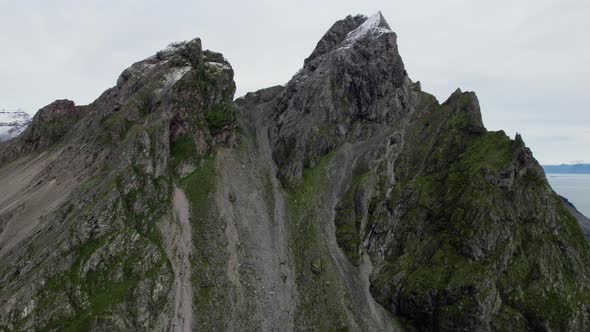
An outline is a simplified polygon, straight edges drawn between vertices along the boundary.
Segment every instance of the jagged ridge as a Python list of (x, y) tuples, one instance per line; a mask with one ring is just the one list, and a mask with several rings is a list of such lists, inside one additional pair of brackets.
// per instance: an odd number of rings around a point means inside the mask
[(177, 269), (179, 264), (188, 264), (175, 246), (177, 235), (172, 199), (173, 188), (179, 176), (193, 173), (201, 157), (207, 155), (216, 144), (235, 144), (235, 126), (232, 101), (235, 88), (232, 69), (220, 54), (202, 50), (200, 39), (176, 43), (153, 56), (134, 64), (123, 72), (114, 87), (106, 91), (91, 105), (78, 107), (68, 100), (57, 101), (40, 110), (27, 130), (0, 153), (0, 161), (3, 192), (0, 198), (1, 229), (0, 240), (0, 299), (0, 326), (9, 330), (42, 329), (52, 330), (67, 329), (167, 330), (195, 324), (189, 307), (189, 316), (176, 305), (174, 288), (183, 287)]
[[(519, 136), (512, 141), (502, 132), (486, 132), (475, 94), (457, 91), (442, 105), (408, 78), (395, 43), (395, 37), (379, 13), (370, 18), (356, 16), (337, 22), (318, 44), (303, 68), (276, 97), (273, 106), (276, 121), (270, 132), (273, 143), (273, 156), (279, 167), (279, 175), (284, 185), (298, 192), (308, 168), (315, 168), (334, 152), (347, 162), (331, 161), (332, 165), (349, 169), (337, 198), (334, 217), (336, 240), (352, 264), (363, 265), (369, 255), (374, 267), (371, 277), (371, 292), (384, 307), (411, 320), (417, 328), (427, 330), (509, 330), (534, 329), (583, 330), (588, 324), (587, 308), (590, 298), (587, 265), (589, 252), (576, 221), (549, 187), (542, 170)], [(370, 33), (378, 23), (382, 27), (375, 33)], [(337, 186), (339, 182), (328, 182), (328, 186)], [(338, 261), (337, 252), (331, 258)]]

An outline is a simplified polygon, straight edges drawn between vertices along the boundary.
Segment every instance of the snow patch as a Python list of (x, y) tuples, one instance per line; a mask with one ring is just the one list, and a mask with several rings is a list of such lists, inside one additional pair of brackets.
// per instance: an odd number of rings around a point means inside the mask
[[(154, 63), (150, 63), (146, 61), (144, 61), (140, 63), (141, 70), (147, 71), (152, 69), (156, 64)], [(163, 62), (164, 63), (168, 62), (167, 61)]]
[(14, 122), (25, 121), (29, 119), (30, 118), (29, 114), (19, 109), (15, 111), (8, 111), (4, 110), (0, 111), (0, 123), (10, 123)]
[(180, 42), (175, 42), (170, 44), (166, 47), (157, 53), (165, 54), (168, 54), (173, 53), (177, 51), (181, 48), (186, 46), (187, 42), (188, 41), (178, 41)]
[(380, 11), (369, 17), (358, 27), (354, 30), (348, 33), (345, 39), (342, 44), (344, 45), (339, 49), (346, 49), (351, 47), (355, 42), (368, 36), (376, 37), (380, 36), (384, 34), (392, 33), (393, 31), (387, 27), (387, 24)]
[(232, 68), (227, 64), (225, 63), (213, 62), (206, 62), (206, 64), (217, 68), (223, 70), (228, 70)]
[(10, 127), (0, 125), (0, 142), (6, 140), (10, 138), (9, 132), (10, 128)]
[(164, 76), (165, 81), (164, 86), (169, 87), (173, 85), (185, 75), (191, 68), (190, 66), (185, 66), (187, 67), (174, 68)]
[(0, 113), (0, 142), (13, 138), (19, 135), (27, 128), (31, 121), (30, 115), (27, 113), (20, 110), (14, 111), (8, 111), (2, 110)]

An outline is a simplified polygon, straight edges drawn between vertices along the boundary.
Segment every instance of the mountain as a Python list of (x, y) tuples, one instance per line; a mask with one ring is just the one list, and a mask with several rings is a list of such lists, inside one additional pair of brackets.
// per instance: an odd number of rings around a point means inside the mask
[(558, 165), (542, 165), (546, 173), (565, 174), (590, 174), (590, 164), (562, 164)]
[(79, 106), (68, 100), (57, 101), (40, 110), (20, 137), (0, 147), (0, 306), (0, 327), (6, 330), (413, 330), (587, 330), (590, 325), (590, 248), (575, 217), (547, 183), (544, 172), (520, 136), (511, 139), (503, 133), (485, 130), (476, 94), (457, 90), (442, 104), (410, 79), (398, 50), (397, 37), (380, 13), (370, 16), (349, 16), (335, 23), (322, 37), (304, 65), (287, 84), (249, 93), (234, 101), (233, 69), (220, 53), (202, 49), (200, 39), (176, 43), (124, 70), (114, 86), (89, 105)]
[(22, 133), (26, 127), (30, 124), (31, 120), (29, 114), (25, 112), (21, 111), (6, 111), (4, 110), (0, 112), (0, 142), (6, 141), (15, 137)]

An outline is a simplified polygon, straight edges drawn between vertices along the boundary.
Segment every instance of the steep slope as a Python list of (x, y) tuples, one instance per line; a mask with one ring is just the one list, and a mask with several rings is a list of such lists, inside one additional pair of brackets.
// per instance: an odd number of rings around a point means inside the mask
[(415, 322), (422, 328), (494, 330), (536, 329), (547, 330), (584, 330), (588, 324), (587, 311), (589, 300), (587, 272), (588, 247), (575, 220), (564, 208), (545, 180), (542, 170), (520, 138), (511, 141), (503, 132), (482, 132), (481, 121), (473, 121), (473, 114), (479, 113), (473, 95), (456, 93), (438, 110), (424, 116), (409, 127), (408, 144), (403, 150), (393, 172), (397, 180), (390, 194), (370, 201), (368, 228), (374, 228), (374, 235), (369, 231), (368, 250), (376, 260), (382, 256), (380, 269), (374, 274), (373, 293), (381, 303)]
[(233, 70), (221, 54), (202, 50), (199, 39), (174, 44), (123, 71), (116, 84), (87, 107), (63, 99), (42, 108), (24, 134), (0, 148), (0, 330), (240, 330), (335, 330), (392, 331), (415, 328), (419, 330), (586, 330), (590, 325), (589, 247), (574, 217), (548, 185), (543, 172), (520, 136), (510, 139), (502, 132), (487, 132), (482, 122), (476, 94), (458, 90), (441, 104), (409, 78), (397, 47), (397, 37), (380, 13), (370, 16), (349, 16), (333, 25), (288, 84), (252, 92), (234, 102)]
[(40, 110), (27, 130), (2, 150), (0, 157), (2, 192), (0, 211), (2, 223), (0, 238), (0, 325), (9, 330), (40, 329), (70, 329), (165, 330), (172, 326), (184, 330), (191, 328), (191, 307), (175, 305), (175, 287), (186, 291), (186, 270), (178, 267), (190, 264), (190, 250), (163, 240), (186, 230), (185, 212), (178, 211), (175, 184), (180, 175), (192, 172), (199, 164), (199, 156), (207, 155), (216, 144), (234, 144), (234, 117), (231, 105), (234, 90), (233, 71), (220, 54), (202, 50), (199, 39), (188, 42), (174, 44), (155, 55), (133, 65), (122, 73), (114, 87), (106, 91), (91, 105), (78, 107), (69, 101), (58, 101)]

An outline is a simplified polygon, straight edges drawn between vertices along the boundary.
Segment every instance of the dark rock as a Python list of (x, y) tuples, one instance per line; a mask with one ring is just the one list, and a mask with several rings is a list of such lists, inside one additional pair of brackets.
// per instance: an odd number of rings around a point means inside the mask
[(299, 183), (303, 168), (315, 165), (320, 158), (347, 140), (356, 141), (366, 139), (390, 126), (405, 113), (409, 112), (410, 82), (397, 48), (397, 37), (389, 27), (379, 12), (371, 17), (349, 17), (336, 23), (326, 34), (307, 60), (303, 69), (295, 75), (276, 99), (274, 110), (275, 123), (270, 129), (274, 160), (279, 166), (279, 176), (284, 185), (292, 187)]

